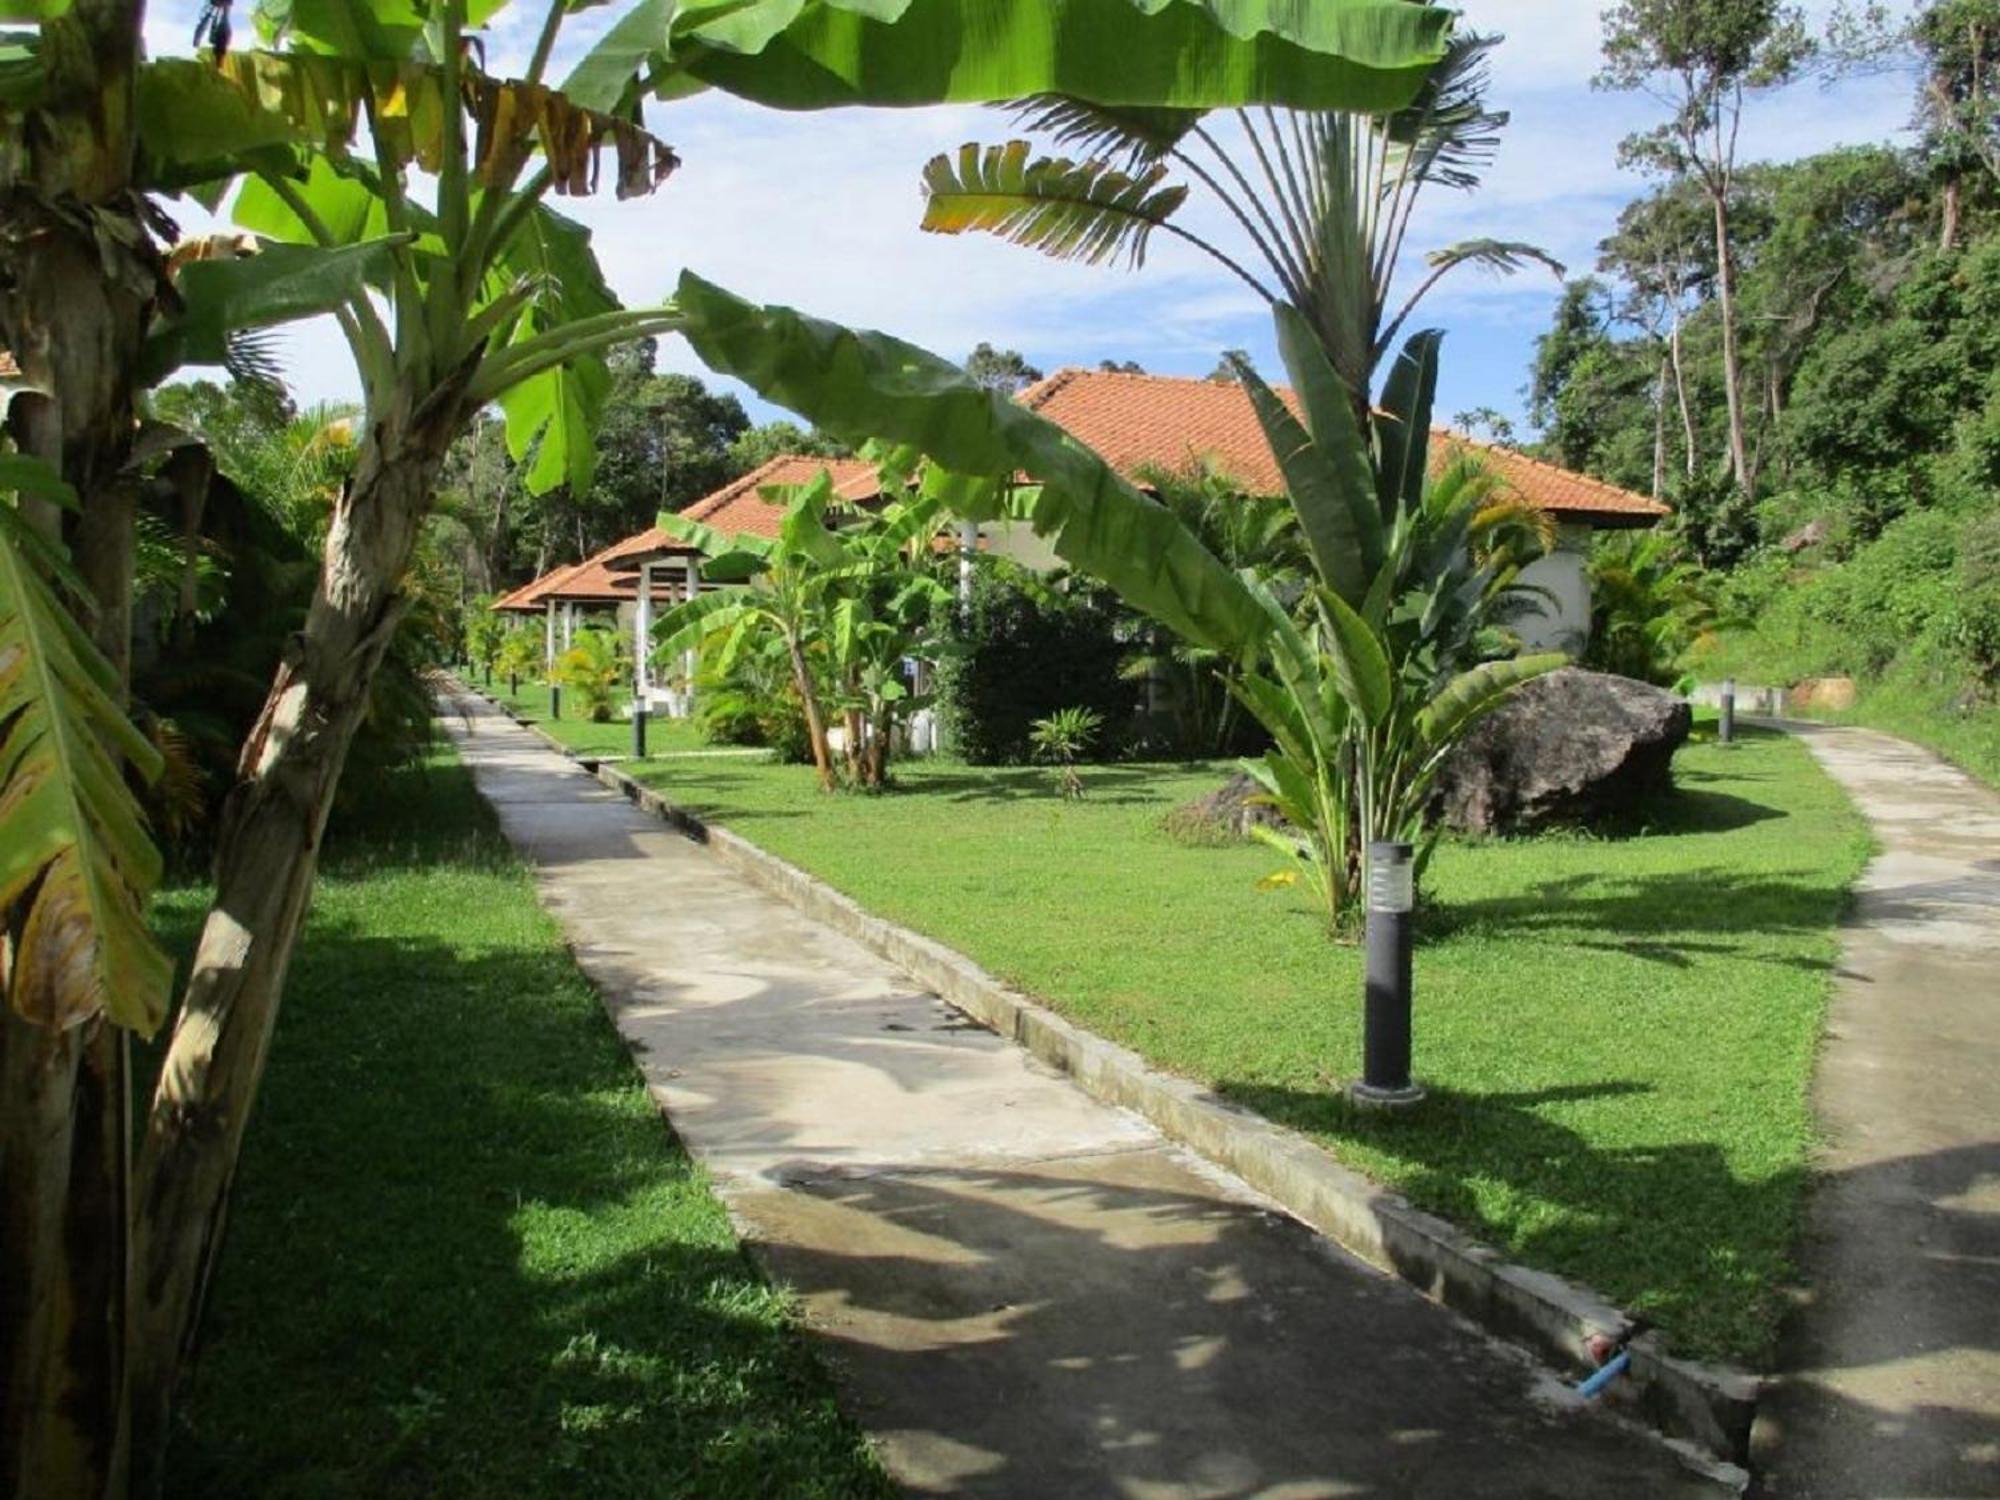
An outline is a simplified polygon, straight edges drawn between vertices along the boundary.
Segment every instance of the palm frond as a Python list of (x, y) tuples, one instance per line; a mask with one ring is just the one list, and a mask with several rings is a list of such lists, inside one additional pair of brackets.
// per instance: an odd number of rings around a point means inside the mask
[(1047, 137), (1059, 149), (1087, 159), (1107, 161), (1130, 175), (1165, 161), (1200, 121), (1204, 111), (1158, 107), (1105, 105), (1054, 94), (1041, 94), (1000, 106), (1012, 114), (1020, 130)]
[(1143, 263), (1150, 233), (1165, 225), (1186, 198), (1186, 187), (1166, 183), (1166, 167), (1157, 164), (1130, 176), (1103, 160), (1072, 161), (1065, 158), (1031, 158), (1031, 143), (1019, 139), (998, 145), (965, 144), (954, 159), (947, 153), (933, 158), (922, 173), (926, 202), (922, 228), (935, 233), (987, 232), (1059, 259), (1100, 263), (1123, 256), (1134, 269)]
[(1480, 238), (1460, 242), (1426, 253), (1426, 263), (1436, 269), (1449, 270), (1461, 265), (1473, 264), (1499, 274), (1513, 274), (1531, 265), (1542, 265), (1559, 278), (1566, 274), (1566, 266), (1538, 247), (1525, 242)]
[(1499, 146), (1499, 133), (1509, 121), (1508, 112), (1489, 109), (1486, 100), (1491, 81), (1490, 53), (1503, 37), (1466, 31), (1453, 36), (1444, 58), (1431, 72), (1415, 100), (1384, 122), (1393, 167), (1406, 167), (1415, 179), (1465, 191), (1474, 187)]

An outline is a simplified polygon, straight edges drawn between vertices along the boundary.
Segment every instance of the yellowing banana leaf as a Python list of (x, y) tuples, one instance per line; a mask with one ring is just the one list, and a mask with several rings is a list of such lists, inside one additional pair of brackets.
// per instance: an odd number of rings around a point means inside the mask
[[(24, 1018), (57, 1028), (78, 1024), (102, 1012), (118, 1023), (150, 1035), (164, 1018), (172, 967), (147, 930), (143, 904), (160, 877), (161, 863), (124, 774), (127, 765), (149, 779), (158, 772), (159, 755), (112, 699), (115, 676), (64, 606), (48, 579), (67, 572), (54, 548), (26, 526), (14, 505), (0, 501), (0, 830), (0, 909), (23, 903), (6, 999)], [(11, 465), (0, 487), (18, 488), (21, 477)]]

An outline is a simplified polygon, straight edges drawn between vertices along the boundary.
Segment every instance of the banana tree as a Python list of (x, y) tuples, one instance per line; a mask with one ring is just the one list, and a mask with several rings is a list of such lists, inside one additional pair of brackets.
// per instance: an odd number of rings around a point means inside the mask
[[(260, 15), (261, 52), (186, 60), (141, 67), (137, 0), (6, 0), (5, 13), (70, 28), (42, 66), (16, 32), (0, 48), (0, 149), (10, 263), (29, 267), (0, 300), (0, 334), (40, 399), (11, 429), (25, 450), (45, 452), (83, 496), (76, 561), (98, 596), (102, 647), (120, 662), (130, 553), (131, 397), (144, 372), (231, 341), (230, 300), (180, 307), (166, 291), (146, 187), (218, 195), (221, 182), (251, 172), (235, 211), (266, 240), (257, 262), (287, 243), (366, 264), (365, 285), (335, 299), (366, 397), (356, 469), (328, 527), (319, 595), (246, 746), (218, 857), (217, 905), (204, 929), (147, 1129), (137, 1191), (140, 1302), (120, 1354), (119, 1268), (50, 1295), (113, 1338), (88, 1377), (138, 1392), (130, 1425), (50, 1378), (9, 1381), (7, 1434), (60, 1410), (65, 1427), (34, 1487), (49, 1493), (118, 1493), (128, 1452), (141, 1488), (157, 1486), (167, 1397), (193, 1327), (335, 781), (400, 605), (399, 586), (445, 444), (485, 402), (500, 402), (537, 486), (589, 477), (591, 427), (605, 385), (595, 356), (616, 339), (672, 329), (673, 310), (627, 313), (607, 295), (581, 231), (544, 207), (545, 197), (589, 190), (601, 154), (614, 153), (620, 196), (650, 191), (674, 159), (641, 125), (642, 102), (715, 87), (786, 108), (988, 100), (1053, 89), (1114, 104), (1398, 107), (1437, 55), (1450, 22), (1442, 11), (1392, 0), (1342, 0), (1275, 18), (1255, 0), (911, 0), (888, 8), (873, 0), (644, 0), (621, 15), (557, 90), (545, 81), (568, 5), (547, 8), (524, 79), (489, 77), (478, 32), (500, 7), (452, 0), (417, 12), (392, 0), (339, 0)], [(122, 1123), (70, 1096), (119, 1099), (116, 1037), (102, 1025), (57, 1068), (37, 1068), (9, 1008), (6, 1064), (47, 1078), (46, 1101), (73, 1133), (56, 1157), (31, 1122), (5, 1132), (10, 1196), (30, 1159), (59, 1202), (79, 1119), (103, 1119), (100, 1159), (123, 1158)], [(120, 1244), (115, 1217), (49, 1229), (38, 1245)], [(144, 348), (162, 313), (180, 321), (181, 350)]]
[(922, 496), (893, 501), (880, 511), (853, 514), (836, 526), (828, 518), (836, 503), (831, 477), (824, 469), (808, 484), (767, 492), (786, 506), (775, 537), (729, 536), (670, 512), (659, 517), (661, 528), (702, 550), (705, 578), (734, 585), (685, 602), (666, 613), (655, 627), (657, 656), (668, 661), (698, 646), (711, 655), (704, 665), (711, 674), (726, 678), (742, 656), (768, 638), (781, 642), (806, 721), (808, 740), (823, 790), (836, 786), (828, 709), (839, 709), (845, 718), (842, 747), (849, 784), (873, 789), (883, 784), (897, 723), (923, 704), (901, 679), (900, 664), (921, 650), (923, 634), (951, 591), (938, 579), (931, 546), (944, 517), (939, 499)]
[[(1301, 624), (1249, 573), (1235, 574), (1159, 504), (1138, 494), (1098, 455), (1005, 397), (980, 389), (948, 362), (881, 334), (844, 329), (781, 307), (754, 307), (686, 276), (677, 294), (686, 334), (709, 367), (735, 376), (844, 441), (904, 443), (931, 461), (926, 483), (959, 513), (985, 520), (1007, 503), (1073, 567), (1100, 579), (1185, 638), (1247, 664), (1269, 650), (1273, 665), (1245, 677), (1243, 701), (1279, 742), (1281, 770), (1262, 763), (1303, 841), (1285, 846), (1321, 881), (1329, 917), (1349, 900), (1361, 872), (1350, 852), (1368, 831), (1413, 829), (1443, 753), (1514, 686), (1561, 663), (1559, 655), (1475, 665), (1485, 630), (1503, 617), (1546, 524), (1470, 468), (1453, 468), (1433, 484), (1427, 463), (1439, 336), (1415, 335), (1389, 374), (1378, 409), (1361, 421), (1311, 322), (1283, 303), (1275, 311), (1277, 334), (1303, 416), (1245, 366), (1238, 369), (1281, 468), (1313, 578)], [(1033, 482), (1003, 501), (993, 476), (1021, 476)]]

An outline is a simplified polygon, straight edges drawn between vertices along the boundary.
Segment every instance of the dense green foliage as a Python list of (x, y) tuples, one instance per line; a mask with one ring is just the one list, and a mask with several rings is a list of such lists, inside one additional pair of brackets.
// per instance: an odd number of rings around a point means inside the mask
[(1621, 836), (1444, 842), (1429, 875), (1438, 904), (1420, 929), (1416, 1059), (1432, 1098), (1421, 1112), (1390, 1118), (1349, 1110), (1333, 1081), (1354, 1076), (1360, 1060), (1360, 950), (1323, 941), (1304, 893), (1259, 891), (1270, 855), (1253, 846), (1187, 848), (1159, 828), (1165, 812), (1213, 788), (1228, 766), (1118, 765), (1085, 770), (1087, 797), (1066, 802), (1043, 767), (979, 771), (942, 763), (906, 767), (896, 795), (865, 801), (819, 798), (808, 771), (736, 760), (662, 762), (639, 773), (646, 782), (829, 881), (873, 911), (952, 945), (1087, 1027), (1316, 1139), (1350, 1162), (1528, 1263), (1570, 1275), (1663, 1324), (1676, 1351), (1756, 1361), (1769, 1357), (1813, 1139), (1806, 1093), (1846, 888), (1868, 850), (1862, 822), (1797, 742), (1758, 734), (1723, 752), (1705, 734), (1679, 755), (1678, 789)]
[[(2000, 100), (2000, 2), (1932, 0), (1896, 22), (1863, 6), (1841, 15), (1827, 42), (1836, 63), (1901, 64), (1915, 76), (1915, 145), (1848, 147), (1789, 163), (1741, 166), (1727, 184), (1750, 483), (1731, 477), (1717, 236), (1704, 185), (1684, 172), (1631, 204), (1602, 246), (1597, 276), (1571, 283), (1539, 348), (1527, 395), (1549, 457), (1674, 503), (1680, 555), (1650, 558), (1658, 585), (1692, 563), (1664, 593), (1701, 596), (1692, 610), (1665, 602), (1664, 641), (1646, 642), (1630, 589), (1598, 606), (1624, 612), (1627, 628), (1597, 649), (1617, 655), (1633, 647), (1656, 679), (1689, 670), (1783, 685), (1804, 676), (1847, 673), (1862, 683), (1861, 718), (1888, 723), (1991, 773), (2000, 763), (2000, 612), (1992, 582), (1993, 517), (2000, 508)], [(1621, 541), (1596, 566), (1602, 580), (1626, 562)]]
[[(153, 564), (138, 575), (131, 688), (140, 721), (168, 757), (169, 770), (152, 792), (154, 819), (184, 859), (207, 849), (219, 800), (233, 780), (238, 749), (263, 703), (285, 643), (301, 626), (317, 580), (317, 557), (339, 490), (352, 476), (356, 452), (351, 412), (334, 406), (300, 410), (273, 388), (257, 383), (200, 381), (161, 389), (151, 400), (155, 414), (202, 441), (215, 473), (189, 490), (155, 484), (142, 493), (142, 525), (154, 528)], [(371, 706), (348, 756), (363, 778), (408, 762), (432, 741), (431, 706), (424, 671), (460, 651), (458, 594), (463, 578), (455, 510), (445, 502), (426, 524), (409, 577), (410, 603), (371, 691)]]
[(1098, 754), (1115, 754), (1129, 744), (1142, 688), (1121, 670), (1128, 654), (1129, 616), (1106, 591), (1089, 588), (1079, 580), (1053, 586), (1005, 563), (982, 564), (974, 574), (968, 607), (952, 602), (945, 625), (947, 645), (935, 671), (935, 698), (942, 743), (952, 755), (976, 765), (1025, 764), (1033, 757), (1033, 724), (1068, 707), (1094, 712), (1105, 726), (1093, 745)]
[[(463, 768), (442, 755), (371, 781), (370, 801), (335, 820), (310, 928), (292, 965), (292, 987), (231, 1212), (231, 1236), (208, 1307), (209, 1338), (174, 1453), (171, 1493), (370, 1499), (430, 1496), (874, 1496), (888, 1487), (794, 1332), (785, 1296), (764, 1284), (738, 1248), (723, 1209), (681, 1150)], [(171, 892), (160, 917), (176, 948), (191, 942), (204, 891)]]

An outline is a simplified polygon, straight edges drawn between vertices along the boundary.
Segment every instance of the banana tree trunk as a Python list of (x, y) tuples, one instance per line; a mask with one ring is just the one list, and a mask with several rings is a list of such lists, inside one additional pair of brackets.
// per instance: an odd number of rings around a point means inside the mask
[[(136, 354), (163, 281), (152, 215), (130, 187), (133, 152), (131, 121), (142, 9), (135, 0), (77, 0), (67, 14), (47, 23), (43, 101), (35, 129), (0, 146), (0, 260), (8, 269), (0, 296), (0, 338), (32, 388), (5, 411), (16, 445), (56, 466), (79, 493), (82, 514), (68, 541), (97, 605), (86, 630), (123, 676), (128, 653), (133, 478), (125, 472), (134, 432)], [(124, 1484), (129, 1058), (125, 1035), (100, 1017), (57, 1031), (16, 1017), (0, 1000), (0, 1496), (119, 1496)], [(0, 911), (0, 979), (4, 979), (16, 913)], [(56, 518), (29, 507), (29, 519), (54, 535)]]
[(878, 789), (886, 784), (888, 766), (892, 750), (894, 714), (885, 704), (872, 719), (869, 736), (865, 749), (865, 786)]
[(337, 506), (326, 542), (320, 582), (303, 630), (290, 644), (239, 760), (239, 780), (224, 806), (216, 864), (216, 887), (153, 1101), (137, 1171), (132, 1359), (134, 1489), (144, 1496), (160, 1486), (174, 1385), (193, 1339), (219, 1244), (239, 1148), (261, 1077), (286, 973), (306, 912), (324, 828), (347, 751), (366, 710), (369, 691), (403, 608), (400, 591), (427, 501), (461, 413), (456, 385), (413, 409), (408, 400), (375, 421), (363, 444), (354, 478)]
[(788, 630), (784, 638), (796, 688), (799, 693), (813, 759), (823, 792), (834, 790), (834, 779), (825, 723), (815, 688), (810, 667), (806, 660), (801, 642)]

